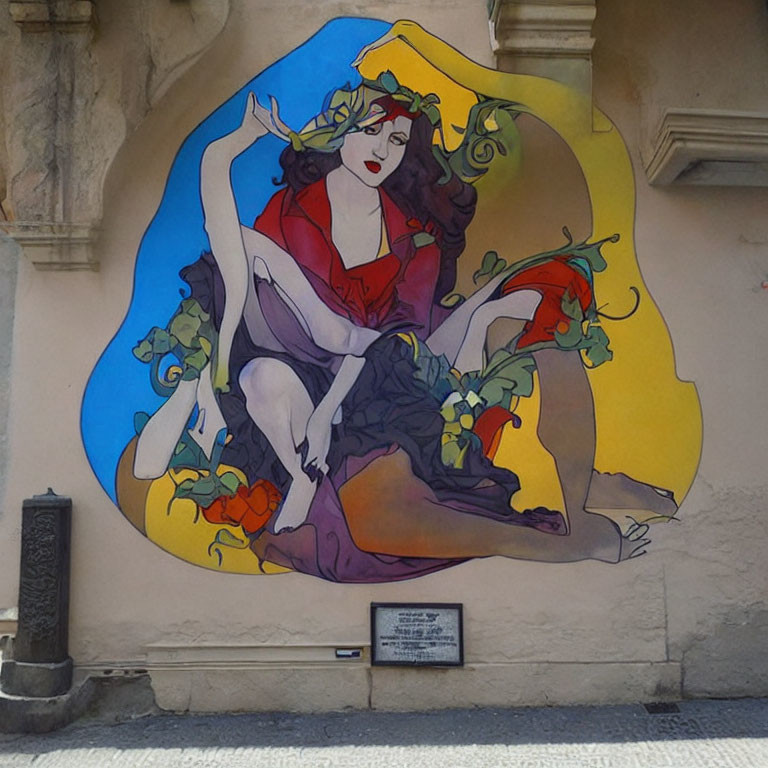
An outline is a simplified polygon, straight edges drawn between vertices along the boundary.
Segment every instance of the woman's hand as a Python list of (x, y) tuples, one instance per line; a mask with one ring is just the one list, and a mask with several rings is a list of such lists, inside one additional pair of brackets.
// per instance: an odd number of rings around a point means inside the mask
[(270, 111), (260, 105), (252, 91), (248, 97), (243, 117), (240, 126), (232, 132), (212, 142), (206, 150), (206, 156), (215, 155), (231, 161), (267, 133), (276, 133)]
[(303, 462), (303, 469), (327, 473), (329, 468), (326, 462), (331, 440), (332, 418), (323, 407), (316, 407), (309, 419), (306, 432), (307, 452)]

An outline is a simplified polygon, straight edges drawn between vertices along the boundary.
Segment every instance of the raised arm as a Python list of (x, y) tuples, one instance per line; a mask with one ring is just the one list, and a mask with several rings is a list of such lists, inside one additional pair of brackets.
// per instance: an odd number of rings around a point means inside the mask
[(213, 378), (214, 390), (227, 390), (229, 361), (232, 342), (245, 306), (248, 284), (252, 268), (243, 243), (236, 204), (230, 178), (231, 165), (235, 158), (262, 136), (269, 132), (269, 113), (257, 103), (254, 95), (250, 94), (241, 126), (231, 133), (211, 143), (204, 151), (201, 168), (201, 194), (206, 232), (209, 237), (212, 252), (221, 273), (225, 289), (225, 306), (219, 334)]

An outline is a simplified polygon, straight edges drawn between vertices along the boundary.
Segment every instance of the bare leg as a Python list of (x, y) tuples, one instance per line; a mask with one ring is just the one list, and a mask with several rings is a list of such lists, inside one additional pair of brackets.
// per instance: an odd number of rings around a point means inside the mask
[(472, 315), (464, 336), (456, 339), (457, 346), (454, 354), (452, 349), (447, 357), (460, 372), (480, 370), (484, 367), (484, 352), (488, 329), (494, 321), (502, 317), (527, 320), (532, 318), (541, 300), (541, 294), (532, 290), (519, 290), (499, 299), (488, 302), (477, 309)]
[(436, 355), (444, 354), (450, 361), (454, 360), (466, 335), (473, 316), (479, 308), (496, 303), (488, 301), (495, 290), (508, 276), (507, 272), (503, 272), (473, 294), (462, 304), (451, 313), (438, 328), (434, 330), (427, 341), (428, 348)]
[(316, 487), (303, 469), (297, 446), (302, 443), (306, 435), (306, 427), (314, 406), (304, 386), (291, 368), (281, 361), (270, 358), (257, 358), (248, 363), (240, 372), (239, 383), (246, 397), (246, 406), (248, 413), (269, 441), (282, 464), (291, 477), (291, 486), (283, 502), (275, 524), (276, 532), (287, 527), (296, 527), (305, 521)]
[(460, 511), (439, 502), (431, 488), (413, 474), (409, 457), (403, 450), (377, 459), (365, 470), (352, 478), (340, 488), (340, 496), (351, 534), (357, 546), (366, 551), (405, 557), (462, 558), (498, 555), (521, 559), (554, 562), (568, 562), (592, 558), (614, 562), (621, 556), (618, 533), (613, 534), (609, 542), (604, 542), (595, 529), (605, 518), (589, 514), (585, 524), (574, 528), (568, 535), (557, 535)]
[[(611, 559), (614, 551), (621, 541), (620, 530), (607, 517), (588, 513), (585, 508), (593, 471), (596, 441), (594, 407), (591, 390), (579, 353), (550, 349), (533, 353), (538, 369), (541, 398), (538, 434), (542, 444), (554, 458), (563, 491), (569, 535), (589, 536), (605, 559)], [(481, 306), (474, 312), (455, 359), (455, 367), (462, 372), (481, 369), (488, 330), (492, 323), (502, 317), (521, 319), (532, 318), (541, 300), (540, 294), (532, 290), (520, 290)]]
[(606, 517), (589, 513), (585, 509), (593, 472), (596, 441), (594, 406), (591, 390), (579, 352), (545, 349), (534, 353), (538, 371), (541, 396), (538, 434), (542, 444), (554, 458), (563, 493), (569, 533), (582, 530), (586, 526), (591, 532), (597, 547), (615, 548), (621, 541), (620, 532), (616, 525)]

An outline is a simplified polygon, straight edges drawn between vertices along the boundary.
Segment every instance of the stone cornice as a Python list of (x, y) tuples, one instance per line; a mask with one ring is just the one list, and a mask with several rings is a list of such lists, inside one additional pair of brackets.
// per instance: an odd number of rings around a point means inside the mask
[(98, 236), (98, 229), (91, 224), (67, 222), (36, 222), (2, 221), (0, 227), (21, 246), (26, 256), (37, 268), (45, 270), (98, 270), (98, 263), (94, 257), (93, 246)]
[(94, 25), (96, 21), (95, 4), (90, 0), (57, 0), (51, 3), (44, 0), (11, 0), (9, 4), (10, 17), (23, 31), (32, 32), (42, 32), (54, 29), (64, 31), (79, 31), (87, 29)]
[(672, 108), (666, 110), (661, 120), (650, 152), (644, 165), (649, 182), (654, 185), (687, 184), (741, 186), (768, 186), (768, 113)]
[(495, 0), (489, 10), (494, 52), (526, 56), (583, 58), (589, 60), (594, 43), (591, 30), (596, 14), (595, 0)]

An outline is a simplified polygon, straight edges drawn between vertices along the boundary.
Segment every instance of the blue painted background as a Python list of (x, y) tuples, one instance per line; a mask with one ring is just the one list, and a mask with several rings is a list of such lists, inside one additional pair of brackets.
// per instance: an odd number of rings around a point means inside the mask
[[(149, 366), (135, 359), (131, 350), (154, 325), (164, 327), (180, 301), (180, 292), (185, 286), (178, 274), (181, 268), (195, 261), (210, 246), (204, 229), (199, 187), (201, 158), (206, 145), (239, 126), (249, 92), (253, 91), (264, 106), (269, 106), (268, 95), (277, 97), (282, 119), (296, 131), (320, 111), (326, 94), (348, 82), (356, 86), (361, 78), (350, 65), (361, 48), (383, 35), (391, 25), (380, 20), (341, 18), (330, 22), (308, 41), (252, 79), (208, 117), (184, 141), (174, 161), (159, 209), (144, 235), (137, 256), (132, 299), (125, 320), (95, 366), (84, 393), (81, 415), (81, 432), (88, 459), (105, 492), (116, 502), (115, 477), (119, 456), (134, 434), (133, 418), (136, 411), (154, 412), (164, 400), (152, 391), (149, 381)], [(236, 160), (232, 170), (232, 181), (242, 223), (251, 225), (276, 189), (271, 179), (281, 176), (278, 157), (285, 144), (273, 136), (265, 136)]]

